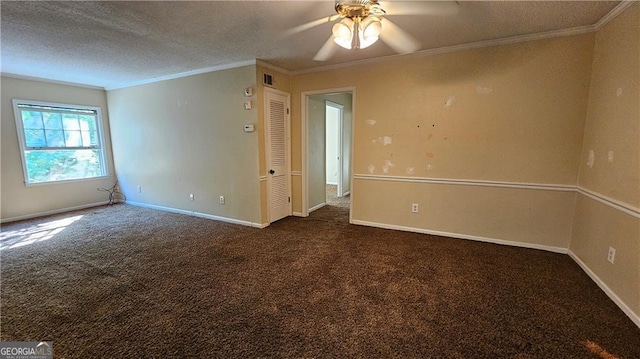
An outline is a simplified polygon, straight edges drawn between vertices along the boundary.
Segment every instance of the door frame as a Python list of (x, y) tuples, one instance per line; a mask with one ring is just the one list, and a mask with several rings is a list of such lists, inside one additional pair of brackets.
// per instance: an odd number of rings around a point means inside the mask
[[(332, 102), (328, 100), (324, 102), (326, 107), (331, 107), (335, 108), (339, 111), (338, 124), (339, 131), (338, 140), (338, 152), (339, 156), (338, 163), (338, 169), (337, 192), (337, 197), (343, 197), (343, 164), (344, 160), (343, 155), (343, 142), (344, 110), (344, 106), (340, 104)], [(327, 126), (325, 125), (325, 144), (327, 134), (326, 130)], [(325, 123), (327, 122), (327, 117), (325, 114)], [(327, 160), (325, 156), (325, 167)], [(325, 150), (326, 153), (326, 147)], [(325, 180), (326, 183), (326, 177)]]
[[(349, 92), (352, 96), (352, 122), (351, 141), (350, 168), (349, 181), (353, 187), (354, 145), (356, 114), (356, 86), (349, 86), (351, 87), (332, 88), (321, 90), (305, 91), (301, 92), (301, 105), (300, 109), (301, 123), (301, 149), (302, 154), (301, 158), (302, 166), (301, 178), (302, 192), (302, 211), (301, 215), (305, 217), (309, 216), (309, 210), (308, 206), (309, 200), (309, 196), (308, 187), (309, 189), (308, 146), (309, 137), (308, 128), (308, 112), (309, 108), (308, 97), (319, 95), (326, 95), (336, 93), (342, 93)], [(349, 221), (352, 224), (352, 212), (353, 200), (350, 200)], [(354, 193), (353, 188), (351, 188), (351, 195)]]
[(265, 86), (263, 95), (264, 111), (264, 122), (265, 158), (265, 166), (267, 186), (266, 190), (267, 206), (267, 223), (271, 225), (271, 199), (272, 195), (271, 190), (271, 178), (268, 173), (271, 162), (271, 154), (270, 145), (271, 141), (269, 137), (270, 131), (267, 125), (270, 121), (267, 117), (267, 108), (269, 105), (267, 99), (269, 93), (280, 95), (286, 97), (286, 107), (287, 111), (285, 115), (285, 141), (286, 163), (285, 167), (287, 172), (285, 175), (287, 182), (287, 196), (289, 197), (288, 212), (288, 216), (292, 216), (292, 203), (291, 199), (292, 191), (291, 168), (291, 95), (286, 92), (271, 88)]

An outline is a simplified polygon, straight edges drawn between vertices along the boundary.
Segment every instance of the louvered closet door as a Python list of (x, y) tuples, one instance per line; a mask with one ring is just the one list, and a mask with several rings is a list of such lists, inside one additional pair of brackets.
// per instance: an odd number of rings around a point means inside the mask
[(267, 89), (265, 90), (266, 114), (265, 118), (267, 157), (267, 176), (269, 211), (269, 222), (273, 222), (285, 217), (291, 215), (290, 188), (289, 159), (290, 152), (289, 145), (289, 117), (288, 113), (289, 101), (288, 95), (284, 95)]

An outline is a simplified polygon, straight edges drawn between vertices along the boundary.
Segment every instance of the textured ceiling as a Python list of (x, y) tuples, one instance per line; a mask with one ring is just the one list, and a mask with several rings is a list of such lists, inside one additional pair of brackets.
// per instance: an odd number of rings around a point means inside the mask
[[(334, 1), (252, 1), (72, 2), (1, 1), (1, 64), (3, 73), (112, 88), (160, 77), (256, 59), (260, 59), (288, 70), (295, 71), (395, 54), (393, 50), (381, 41), (366, 49), (355, 51), (339, 49), (329, 61), (317, 62), (312, 59), (331, 34), (331, 23), (326, 23), (291, 36), (283, 36), (287, 29), (333, 14)], [(391, 20), (417, 39), (424, 50), (520, 35), (593, 25), (618, 5), (620, 1), (502, 1), (498, 2), (460, 1), (455, 14), (388, 16)], [(436, 10), (443, 3), (390, 1), (386, 6), (414, 6)]]

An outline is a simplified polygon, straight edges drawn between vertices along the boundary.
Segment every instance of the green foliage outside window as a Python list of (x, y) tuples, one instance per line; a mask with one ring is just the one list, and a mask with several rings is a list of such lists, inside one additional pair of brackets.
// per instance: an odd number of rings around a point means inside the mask
[(87, 178), (101, 176), (102, 172), (100, 165), (99, 155), (98, 150), (56, 150), (52, 151), (26, 151), (25, 155), (27, 164), (28, 177), (32, 183)]

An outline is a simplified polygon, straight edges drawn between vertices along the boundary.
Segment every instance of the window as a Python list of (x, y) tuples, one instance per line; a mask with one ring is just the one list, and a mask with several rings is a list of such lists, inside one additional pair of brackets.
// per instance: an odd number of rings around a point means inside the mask
[(80, 106), (17, 100), (13, 100), (13, 105), (22, 157), (26, 184), (31, 184), (92, 178), (106, 176), (107, 172), (104, 151), (104, 143), (101, 131), (101, 113), (100, 108), (88, 106)]

